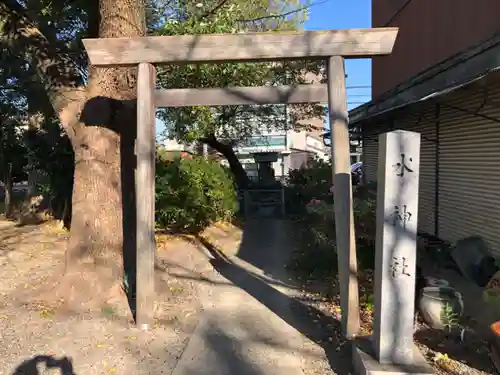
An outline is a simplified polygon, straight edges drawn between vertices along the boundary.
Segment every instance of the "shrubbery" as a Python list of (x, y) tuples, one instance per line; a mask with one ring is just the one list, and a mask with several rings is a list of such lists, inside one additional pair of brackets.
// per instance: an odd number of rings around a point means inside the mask
[(330, 192), (332, 184), (332, 165), (319, 159), (314, 159), (309, 162), (308, 166), (306, 166), (290, 171), (286, 181), (286, 194), (287, 212), (298, 213), (312, 199), (316, 199), (328, 202), (332, 202), (332, 196)]
[[(297, 253), (295, 259), (295, 266), (302, 272), (320, 277), (334, 273), (337, 269), (337, 262), (335, 230), (334, 205), (319, 201), (307, 205), (307, 213), (301, 217), (300, 222), (301, 233), (300, 237), (301, 249)], [(354, 199), (354, 217), (358, 264), (361, 269), (373, 269), (374, 263), (376, 202), (374, 198), (366, 198), (364, 199)]]
[[(300, 207), (294, 211), (301, 214), (297, 217), (300, 248), (295, 254), (294, 267), (301, 272), (319, 277), (333, 275), (337, 269), (337, 263), (334, 210), (334, 202), (333, 195), (330, 190), (332, 186), (332, 173), (331, 164), (316, 159), (306, 168), (291, 171), (288, 178), (289, 190), (289, 199), (294, 199), (294, 203), (288, 203)], [(375, 239), (375, 215), (376, 204), (375, 197), (361, 187), (354, 189), (360, 191), (354, 193), (353, 205), (358, 264), (361, 269), (371, 269), (374, 263)]]
[(235, 213), (237, 208), (237, 198), (233, 180), (226, 170), (216, 161), (199, 157), (168, 160), (166, 156), (159, 153), (156, 164), (156, 221), (157, 227), (170, 230), (187, 232), (198, 231), (213, 222), (230, 219)]

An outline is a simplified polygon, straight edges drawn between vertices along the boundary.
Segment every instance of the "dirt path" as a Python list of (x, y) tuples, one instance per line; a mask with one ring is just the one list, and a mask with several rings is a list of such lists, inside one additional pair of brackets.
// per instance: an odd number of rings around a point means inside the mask
[(295, 283), (289, 279), (285, 267), (292, 250), (288, 224), (278, 221), (248, 222), (241, 236), (230, 239), (228, 255), (197, 245), (195, 241), (159, 239), (156, 282), (159, 297), (156, 306), (157, 328), (147, 333), (135, 331), (125, 306), (108, 306), (98, 313), (62, 315), (48, 305), (30, 303), (19, 296), (41, 284), (64, 258), (66, 234), (49, 225), (17, 227), (12, 223), (0, 222), (0, 263), (2, 278), (0, 285), (0, 374), (46, 374), (41, 369), (52, 367), (64, 374), (126, 374), (221, 375), (238, 373), (243, 375), (318, 374), (347, 374), (351, 363), (346, 348), (338, 348), (338, 344), (330, 335), (336, 322), (320, 312), (297, 301), (300, 291)]
[(231, 249), (230, 243), (223, 243), (221, 234), (219, 242), (226, 251), (211, 248), (211, 263), (216, 271), (214, 282), (215, 286), (210, 289), (211, 294), (204, 297), (205, 314), (173, 375), (202, 374), (228, 374), (240, 373), (245, 375), (290, 374), (333, 374), (348, 374), (351, 366), (348, 347), (341, 347), (332, 335), (338, 322), (316, 309), (299, 302), (301, 291), (285, 269), (293, 250), (290, 224), (277, 220), (260, 220), (246, 223), (239, 246)]
[[(42, 371), (51, 365), (63, 375), (74, 374), (68, 370), (72, 368), (75, 374), (171, 374), (197, 323), (200, 306), (198, 301), (197, 282), (189, 279), (198, 275), (197, 270), (208, 264), (205, 256), (201, 254), (196, 246), (186, 241), (169, 240), (167, 246), (161, 246), (158, 252), (157, 284), (159, 299), (156, 304), (157, 328), (149, 333), (137, 332), (131, 323), (130, 316), (123, 313), (124, 306), (105, 306), (99, 313), (77, 314), (60, 314), (49, 305), (27, 302), (24, 291), (37, 288), (52, 273), (63, 260), (67, 234), (48, 225), (17, 227), (14, 223), (0, 221), (0, 263), (2, 279), (0, 287), (0, 374), (33, 375), (52, 373), (60, 373), (56, 370)], [(64, 359), (70, 357), (71, 361)]]

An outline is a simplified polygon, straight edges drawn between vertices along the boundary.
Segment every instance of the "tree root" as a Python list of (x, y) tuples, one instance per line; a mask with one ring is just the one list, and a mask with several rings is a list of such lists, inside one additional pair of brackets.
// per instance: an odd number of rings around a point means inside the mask
[(86, 269), (78, 272), (64, 273), (66, 272), (57, 272), (52, 276), (42, 285), (27, 295), (24, 299), (28, 304), (39, 303), (50, 306), (62, 312), (72, 314), (97, 313), (105, 311), (108, 316), (110, 310), (113, 314), (124, 318), (131, 319), (132, 317), (128, 303), (127, 297), (123, 289), (121, 280), (111, 279), (106, 277), (97, 270), (90, 270)]

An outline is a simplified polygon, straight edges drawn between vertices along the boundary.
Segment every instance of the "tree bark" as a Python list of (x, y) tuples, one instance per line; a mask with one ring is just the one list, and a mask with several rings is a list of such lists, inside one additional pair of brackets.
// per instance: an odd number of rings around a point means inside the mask
[(5, 151), (5, 147), (8, 141), (7, 137), (5, 133), (6, 122), (4, 118), (0, 116), (0, 171), (3, 184), (4, 194), (4, 214), (8, 219), (12, 214), (12, 164), (7, 161), (7, 156)]
[[(133, 162), (133, 138), (135, 138), (136, 118), (135, 108), (137, 68), (91, 68), (87, 90), (87, 100), (81, 114), (78, 129), (75, 133), (76, 142), (72, 142), (75, 153), (75, 169), (73, 193), (72, 217), (69, 246), (67, 256), (67, 273), (80, 272), (82, 268), (82, 260), (99, 268), (99, 283), (107, 286), (123, 280), (123, 267), (124, 235), (133, 232), (136, 228), (124, 228), (123, 217), (134, 216), (135, 206), (129, 205), (133, 187)], [(144, 7), (142, 0), (100, 0), (99, 5), (100, 22), (98, 35), (102, 38), (144, 36), (146, 31)], [(132, 258), (130, 254), (125, 254), (126, 258)], [(128, 170), (121, 170), (122, 165)]]
[[(28, 173), (28, 188), (26, 193), (25, 202), (23, 210), (23, 215), (27, 215), (31, 214), (30, 209), (34, 204), (36, 196), (39, 195), (38, 185), (41, 181), (41, 174), (39, 170), (30, 170)], [(38, 111), (35, 107), (33, 102), (35, 98), (28, 98), (28, 129), (32, 131), (38, 131), (41, 127), (44, 120), (43, 116)], [(29, 160), (33, 156), (28, 156), (28, 163), (33, 164), (31, 160)]]
[(213, 135), (202, 139), (202, 141), (215, 150), (223, 155), (227, 160), (229, 164), (230, 169), (234, 177), (238, 189), (244, 189), (249, 186), (250, 182), (245, 170), (242, 165), (234, 151), (231, 145), (226, 144), (219, 141)]
[(12, 163), (6, 163), (5, 168), (4, 186), (5, 196), (4, 200), (5, 210), (5, 218), (11, 218), (13, 213), (12, 199), (13, 189), (12, 167)]
[[(71, 298), (74, 292), (84, 298), (92, 296), (105, 297), (102, 293), (118, 282), (122, 283), (124, 233), (131, 233), (130, 229), (123, 226), (124, 216), (132, 223), (134, 212), (123, 214), (129, 210), (134, 211), (133, 200), (133, 175), (136, 93), (136, 68), (100, 68), (90, 67), (88, 84), (85, 88), (78, 70), (70, 57), (54, 47), (55, 41), (48, 40), (28, 17), (22, 7), (14, 0), (0, 1), (0, 18), (6, 21), (4, 30), (14, 43), (22, 44), (36, 64), (37, 73), (44, 85), (49, 99), (71, 141), (75, 155), (75, 166), (70, 237), (66, 261), (66, 275), (77, 281), (71, 284)], [(91, 5), (98, 6), (99, 17), (94, 17), (93, 22), (99, 22), (99, 38), (144, 36), (146, 31), (144, 4), (142, 0), (93, 0)], [(89, 30), (96, 29), (95, 24), (89, 24)], [(81, 281), (88, 282), (85, 287)], [(122, 192), (122, 188), (130, 190)]]

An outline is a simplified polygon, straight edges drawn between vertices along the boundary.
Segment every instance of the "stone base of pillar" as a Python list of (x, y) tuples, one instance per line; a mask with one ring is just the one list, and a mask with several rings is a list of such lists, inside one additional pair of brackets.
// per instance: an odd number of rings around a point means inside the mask
[(353, 350), (352, 357), (354, 373), (356, 375), (405, 375), (409, 374), (416, 375), (428, 375), (435, 374), (435, 372), (431, 365), (429, 364), (416, 346), (414, 346), (413, 363), (404, 365), (388, 364), (383, 364), (379, 363), (374, 354), (372, 347), (372, 343), (370, 338), (358, 338), (353, 344), (352, 350)]

